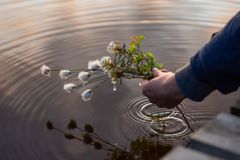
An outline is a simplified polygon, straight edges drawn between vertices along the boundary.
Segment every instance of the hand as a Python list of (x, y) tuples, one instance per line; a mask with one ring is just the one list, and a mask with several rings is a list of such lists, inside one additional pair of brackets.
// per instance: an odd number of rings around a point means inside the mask
[(142, 83), (142, 93), (147, 97), (148, 97), (150, 102), (155, 104), (163, 108), (172, 108), (176, 106), (184, 100), (185, 98), (182, 94), (178, 86), (175, 78), (175, 74), (171, 72), (163, 71), (157, 70), (159, 69), (154, 68), (153, 70), (153, 74), (155, 78), (149, 81), (148, 80), (144, 80)]

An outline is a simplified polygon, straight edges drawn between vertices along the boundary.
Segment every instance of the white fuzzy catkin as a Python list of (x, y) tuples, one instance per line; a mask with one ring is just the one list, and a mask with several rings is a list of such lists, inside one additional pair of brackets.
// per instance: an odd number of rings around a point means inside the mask
[(90, 89), (88, 89), (84, 91), (81, 95), (83, 100), (86, 101), (90, 101), (92, 97), (93, 93), (94, 92)]
[(41, 74), (45, 76), (50, 76), (50, 68), (46, 65), (45, 64), (41, 66), (40, 71), (41, 69)]
[(100, 61), (101, 60), (97, 59), (93, 61), (91, 59), (88, 63), (88, 69), (91, 70), (95, 70), (100, 68)]
[(70, 70), (60, 70), (59, 75), (60, 78), (63, 79), (68, 79), (71, 75), (72, 74)]
[(76, 88), (75, 84), (71, 83), (67, 83), (69, 84), (64, 84), (63, 89), (68, 93), (72, 93)]
[(80, 82), (87, 83), (90, 78), (90, 73), (88, 72), (83, 71), (79, 73), (78, 78), (79, 79), (82, 81)]

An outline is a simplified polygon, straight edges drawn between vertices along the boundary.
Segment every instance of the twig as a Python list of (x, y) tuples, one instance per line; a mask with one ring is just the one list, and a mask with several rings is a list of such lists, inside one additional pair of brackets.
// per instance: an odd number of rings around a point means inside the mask
[(177, 110), (182, 114), (182, 116), (184, 119), (188, 127), (191, 131), (191, 132), (195, 132), (194, 131), (191, 126), (189, 122), (186, 117), (182, 111), (179, 107), (180, 106), (176, 106)]

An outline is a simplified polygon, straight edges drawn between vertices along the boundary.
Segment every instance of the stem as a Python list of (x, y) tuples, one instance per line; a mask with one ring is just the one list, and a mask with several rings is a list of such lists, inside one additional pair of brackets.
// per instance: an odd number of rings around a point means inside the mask
[(182, 111), (179, 106), (176, 106), (177, 110), (181, 113), (184, 119), (187, 124), (188, 128), (192, 131), (190, 132), (194, 132), (194, 131), (191, 126), (189, 122), (186, 117)]
[(96, 86), (93, 88), (92, 87), (92, 91), (93, 91), (99, 87), (108, 80), (110, 79), (108, 78), (105, 79)]
[(104, 76), (105, 78), (105, 74), (99, 74), (101, 75), (96, 74), (97, 77), (94, 77), (94, 79), (90, 79), (87, 83), (83, 84), (85, 83), (81, 83), (77, 85), (76, 86), (77, 90), (79, 87), (83, 87), (83, 85), (86, 85), (94, 82), (98, 82), (101, 78), (102, 80)]
[[(56, 131), (64, 135), (64, 134), (68, 134), (63, 131), (57, 128), (54, 128)], [(75, 139), (79, 140), (80, 141), (84, 141), (82, 139), (71, 134), (74, 138)]]
[(146, 76), (142, 75), (135, 75), (132, 73), (124, 72), (122, 76), (125, 78), (138, 78), (143, 79), (148, 78)]
[(93, 71), (97, 71), (102, 69), (86, 69), (78, 68), (76, 69), (72, 69), (69, 71), (74, 72), (85, 71), (86, 72)]
[(59, 69), (50, 69), (51, 72), (59, 72), (61, 70)]
[[(76, 69), (69, 69), (69, 71), (73, 72), (86, 71), (86, 72), (89, 71), (93, 71), (102, 70), (100, 69), (86, 69), (78, 68)], [(50, 69), (51, 72), (58, 72), (63, 69)]]

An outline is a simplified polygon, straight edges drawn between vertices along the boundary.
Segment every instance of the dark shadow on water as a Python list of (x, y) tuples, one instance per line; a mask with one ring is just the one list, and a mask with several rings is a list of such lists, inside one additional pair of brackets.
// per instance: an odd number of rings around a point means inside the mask
[[(78, 127), (78, 126), (75, 120), (71, 120), (68, 124), (68, 131), (64, 131), (54, 126), (52, 122), (50, 121), (47, 122), (46, 125), (49, 131), (55, 131), (61, 134), (68, 140), (76, 140), (83, 144), (91, 146), (96, 150), (103, 150), (107, 151), (106, 155), (105, 160), (158, 160), (162, 157), (172, 149), (172, 145), (166, 145), (161, 144), (157, 141), (155, 141), (152, 139), (148, 139), (139, 137), (136, 139), (131, 141), (129, 147), (124, 147), (113, 144), (104, 139), (97, 134), (92, 125), (88, 124), (84, 124), (84, 128)], [(78, 130), (78, 135), (70, 133), (73, 132), (70, 130)], [(160, 131), (159, 134), (153, 136), (157, 136), (159, 139), (161, 136)]]

